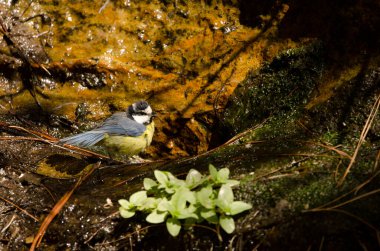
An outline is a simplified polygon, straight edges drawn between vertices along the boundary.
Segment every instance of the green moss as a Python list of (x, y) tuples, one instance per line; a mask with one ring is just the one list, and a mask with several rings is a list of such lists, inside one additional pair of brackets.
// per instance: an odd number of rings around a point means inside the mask
[(269, 122), (270, 126), (269, 130), (272, 137), (276, 136), (284, 133), (284, 124), (289, 125), (294, 123), (294, 119), (298, 117), (304, 106), (308, 101), (323, 70), (323, 51), (320, 44), (316, 43), (307, 46), (285, 51), (277, 57), (271, 62), (265, 65), (257, 72), (251, 73), (236, 90), (234, 96), (230, 101), (224, 114), (224, 126), (227, 127), (231, 134), (235, 134), (245, 130), (255, 125), (262, 123), (265, 119), (270, 118)]

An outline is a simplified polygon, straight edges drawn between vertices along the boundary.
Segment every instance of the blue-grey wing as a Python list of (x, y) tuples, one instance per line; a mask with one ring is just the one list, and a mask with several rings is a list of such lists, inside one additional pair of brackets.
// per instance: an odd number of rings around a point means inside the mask
[(143, 124), (138, 123), (132, 119), (128, 118), (125, 112), (119, 112), (114, 114), (103, 123), (100, 127), (95, 130), (100, 131), (102, 131), (109, 134), (114, 135), (122, 135), (135, 136), (133, 137), (139, 136), (145, 132), (146, 128)]
[(76, 145), (82, 147), (87, 147), (95, 145), (97, 143), (103, 139), (104, 139), (105, 135), (102, 131), (101, 131), (94, 130), (82, 133), (68, 137), (64, 138), (59, 141), (59, 143), (65, 144)]

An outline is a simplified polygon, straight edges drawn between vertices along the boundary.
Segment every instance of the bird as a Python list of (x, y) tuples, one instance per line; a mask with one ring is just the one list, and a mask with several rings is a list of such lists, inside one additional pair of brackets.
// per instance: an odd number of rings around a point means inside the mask
[(98, 127), (92, 130), (68, 137), (64, 138), (59, 141), (60, 144), (68, 144), (86, 148), (96, 145), (102, 145), (107, 149), (109, 154), (120, 154), (124, 156), (131, 157), (137, 155), (142, 152), (151, 144), (155, 128), (153, 119), (156, 115), (146, 100), (140, 100), (130, 105), (125, 112), (117, 112), (108, 118)]

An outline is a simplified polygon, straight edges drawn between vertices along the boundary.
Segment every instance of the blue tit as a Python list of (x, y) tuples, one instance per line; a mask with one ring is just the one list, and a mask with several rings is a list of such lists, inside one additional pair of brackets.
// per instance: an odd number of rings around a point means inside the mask
[(138, 101), (129, 106), (126, 112), (117, 112), (103, 122), (102, 125), (92, 130), (62, 139), (58, 142), (60, 143), (74, 145), (81, 147), (87, 147), (96, 145), (96, 144), (105, 146), (110, 153), (123, 154), (129, 156), (133, 156), (142, 152), (151, 144), (154, 131), (154, 123), (153, 119), (155, 115), (150, 105), (145, 101)]

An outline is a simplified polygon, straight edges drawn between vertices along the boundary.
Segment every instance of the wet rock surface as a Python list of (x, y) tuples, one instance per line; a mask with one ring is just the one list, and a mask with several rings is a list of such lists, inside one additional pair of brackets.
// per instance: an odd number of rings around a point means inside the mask
[[(376, 250), (379, 246), (379, 169), (380, 121), (376, 108), (380, 91), (379, 50), (374, 44), (378, 39), (378, 4), (361, 1), (332, 4), (322, 0), (311, 3), (267, 1), (131, 1), (37, 1), (28, 6), (28, 1), (2, 1), (1, 21), (15, 19), (21, 27), (23, 39), (30, 39), (25, 33), (37, 35), (23, 57), (16, 53), (17, 43), (8, 39), (16, 34), (3, 30), (0, 44), (0, 250), (27, 250), (43, 221), (60, 198), (100, 159), (101, 165), (77, 189), (50, 225), (41, 243), (40, 249), (99, 250), (226, 250), (346, 250), (355, 249)], [(174, 238), (167, 233), (164, 225), (149, 225), (141, 214), (131, 219), (122, 219), (118, 213), (118, 199), (125, 198), (142, 187), (143, 178), (153, 176), (154, 169), (167, 170), (181, 178), (192, 167), (205, 174), (209, 162), (218, 168), (229, 167), (233, 178), (241, 180), (241, 185), (234, 190), (237, 199), (251, 203), (254, 208), (236, 219), (236, 231), (231, 235), (223, 234), (220, 242), (214, 231), (197, 225)], [(158, 113), (156, 134), (152, 145), (143, 156), (153, 161), (145, 163), (122, 163), (112, 159), (100, 148), (91, 149), (103, 155), (63, 148), (55, 143), (58, 138), (94, 127), (114, 112), (122, 110), (137, 99), (147, 99)], [(371, 115), (373, 119), (359, 150), (355, 151), (364, 127)], [(356, 161), (341, 184), (342, 178), (353, 157)], [(37, 60), (35, 54), (46, 53), (51, 60)], [(320, 18), (310, 18), (310, 9), (314, 14)], [(355, 13), (368, 13), (360, 18)]]

